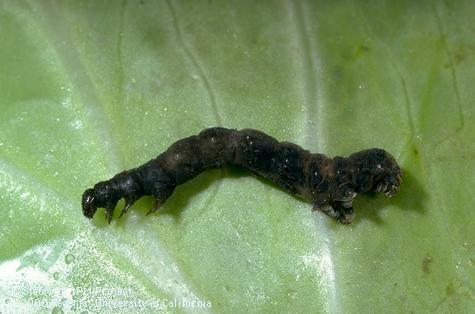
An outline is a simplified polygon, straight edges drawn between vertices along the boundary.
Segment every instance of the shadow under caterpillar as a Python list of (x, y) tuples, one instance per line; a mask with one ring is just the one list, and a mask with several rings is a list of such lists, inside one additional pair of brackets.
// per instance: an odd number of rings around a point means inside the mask
[(188, 181), (207, 169), (238, 166), (268, 179), (290, 193), (298, 195), (311, 202), (314, 210), (320, 210), (344, 224), (351, 223), (355, 215), (353, 209), (353, 200), (358, 193), (371, 192), (383, 192), (390, 198), (397, 192), (402, 181), (402, 171), (393, 157), (382, 149), (374, 148), (361, 151), (346, 157), (337, 156), (330, 158), (322, 154), (313, 154), (297, 145), (289, 142), (280, 142), (263, 132), (252, 129), (237, 130), (218, 127), (205, 129), (197, 135), (178, 140), (163, 153), (139, 167), (121, 172), (108, 180), (99, 182), (91, 189), (87, 189), (82, 196), (82, 209), (85, 217), (92, 218), (98, 207), (104, 208), (108, 222), (112, 219), (114, 209), (121, 198), (125, 198), (125, 205), (120, 215), (125, 214), (132, 204), (144, 195), (153, 195), (156, 199), (154, 207), (147, 214), (156, 212), (172, 193), (176, 186)]

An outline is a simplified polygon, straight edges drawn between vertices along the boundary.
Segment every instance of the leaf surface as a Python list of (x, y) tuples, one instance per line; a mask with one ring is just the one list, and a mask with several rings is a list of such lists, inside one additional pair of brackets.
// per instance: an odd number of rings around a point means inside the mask
[[(2, 312), (34, 311), (58, 313), (62, 311), (119, 312), (159, 310), (165, 312), (381, 312), (469, 312), (475, 304), (475, 213), (473, 205), (475, 134), (474, 111), (475, 51), (474, 2), (461, 0), (456, 4), (440, 1), (380, 1), (371, 5), (365, 1), (298, 1), (221, 3), (215, 2), (145, 1), (0, 1), (0, 221), (0, 308)], [(102, 210), (90, 221), (81, 214), (80, 199), (83, 190), (122, 171), (152, 159), (175, 141), (215, 125), (237, 128), (257, 128), (281, 140), (294, 142), (312, 151), (343, 156), (368, 147), (381, 147), (391, 152), (402, 166), (406, 177), (400, 192), (394, 199), (363, 195), (356, 198), (357, 219), (349, 226), (340, 225), (321, 213), (311, 212), (311, 205), (289, 195), (265, 181), (235, 170), (211, 170), (179, 187), (157, 215), (145, 216), (153, 201), (148, 196), (138, 201), (126, 216), (107, 225)]]

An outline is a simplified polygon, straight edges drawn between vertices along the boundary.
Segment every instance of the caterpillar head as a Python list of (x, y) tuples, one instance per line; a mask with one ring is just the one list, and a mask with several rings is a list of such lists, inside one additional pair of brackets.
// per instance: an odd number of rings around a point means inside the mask
[(357, 188), (357, 192), (383, 192), (386, 196), (391, 197), (395, 195), (399, 189), (402, 182), (402, 170), (392, 156), (384, 150), (382, 149), (373, 148), (373, 149), (364, 150), (354, 154), (349, 157), (350, 160), (357, 169), (355, 180), (355, 184)]
[(99, 182), (92, 189), (88, 189), (83, 193), (82, 198), (82, 207), (83, 213), (87, 218), (92, 218), (98, 208), (105, 208), (106, 217), (110, 223), (114, 209), (120, 196), (118, 196), (116, 190), (109, 184), (105, 182)]
[(83, 193), (82, 198), (82, 206), (83, 214), (88, 218), (92, 218), (96, 211), (98, 206), (96, 204), (96, 199), (94, 193), (94, 189), (88, 189)]

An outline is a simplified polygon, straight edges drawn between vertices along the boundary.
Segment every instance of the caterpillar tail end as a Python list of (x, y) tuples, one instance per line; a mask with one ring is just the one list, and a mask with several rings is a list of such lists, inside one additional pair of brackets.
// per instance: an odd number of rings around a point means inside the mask
[(88, 189), (83, 193), (82, 198), (82, 209), (84, 216), (91, 219), (95, 213), (97, 209), (97, 207), (95, 203), (94, 190), (92, 189)]

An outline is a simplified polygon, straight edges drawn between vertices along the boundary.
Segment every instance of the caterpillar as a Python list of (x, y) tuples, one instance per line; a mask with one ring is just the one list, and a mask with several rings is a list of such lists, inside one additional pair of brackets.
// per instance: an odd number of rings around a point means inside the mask
[(357, 194), (368, 192), (382, 192), (390, 198), (398, 192), (402, 179), (402, 171), (393, 157), (383, 149), (375, 148), (363, 150), (346, 157), (337, 156), (330, 158), (322, 154), (314, 154), (293, 143), (281, 142), (259, 130), (247, 129), (240, 130), (214, 127), (205, 129), (198, 134), (177, 141), (157, 157), (136, 168), (119, 173), (108, 180), (97, 183), (93, 188), (85, 190), (82, 196), (82, 210), (85, 217), (92, 218), (98, 208), (104, 208), (107, 220), (110, 224), (117, 203), (121, 198), (125, 198), (125, 205), (120, 214), (119, 218), (127, 212), (134, 202), (144, 195), (151, 195), (155, 197), (155, 204), (146, 215), (156, 212), (173, 192), (175, 187), (195, 177), (205, 170), (213, 168), (240, 167), (265, 178), (292, 194), (302, 197), (313, 204), (313, 210), (319, 210), (344, 224), (350, 224), (354, 218), (353, 201)]

